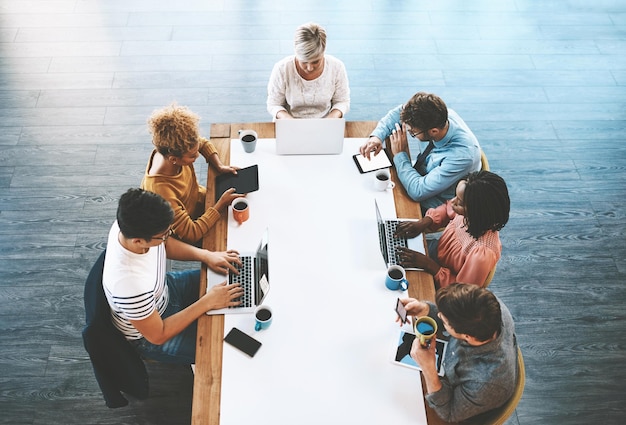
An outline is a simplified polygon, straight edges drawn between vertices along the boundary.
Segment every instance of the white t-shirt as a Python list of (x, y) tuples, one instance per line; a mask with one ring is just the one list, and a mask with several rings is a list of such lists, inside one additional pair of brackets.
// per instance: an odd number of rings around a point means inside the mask
[(103, 273), (103, 283), (104, 291), (111, 309), (113, 324), (130, 340), (139, 339), (144, 336), (134, 328), (129, 320), (143, 320), (150, 316), (155, 309), (162, 315), (165, 311), (169, 301), (169, 294), (165, 279), (166, 275), (166, 260), (165, 243), (151, 248), (144, 254), (136, 254), (123, 247), (117, 239), (120, 231), (117, 221), (112, 226), (109, 233)]
[(350, 94), (348, 78), (344, 64), (338, 59), (330, 55), (324, 55), (325, 60), (323, 72), (319, 77), (313, 80), (305, 80), (298, 74), (295, 63), (295, 56), (293, 55), (281, 60), (274, 65), (268, 85), (267, 109), (274, 119), (280, 110), (286, 110), (295, 118), (324, 118), (333, 109), (339, 109), (344, 116), (348, 112), (350, 105)]

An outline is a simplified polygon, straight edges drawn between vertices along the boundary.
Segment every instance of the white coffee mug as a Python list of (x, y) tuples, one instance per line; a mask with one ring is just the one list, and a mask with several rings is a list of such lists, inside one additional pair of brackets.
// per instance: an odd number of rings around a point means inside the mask
[(253, 130), (239, 130), (239, 138), (241, 142), (243, 148), (246, 153), (251, 153), (255, 150), (258, 138), (257, 133)]
[(392, 189), (395, 187), (395, 183), (391, 180), (391, 176), (388, 170), (384, 169), (383, 170), (379, 170), (374, 173), (374, 186), (376, 190), (380, 191), (384, 191), (388, 189)]

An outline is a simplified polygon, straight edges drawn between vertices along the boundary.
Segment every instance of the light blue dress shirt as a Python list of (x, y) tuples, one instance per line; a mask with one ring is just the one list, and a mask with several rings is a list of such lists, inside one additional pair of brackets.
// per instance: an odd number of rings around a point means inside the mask
[[(414, 200), (420, 202), (423, 211), (429, 208), (433, 208), (454, 197), (456, 185), (459, 180), (471, 172), (480, 170), (481, 164), (480, 160), (481, 150), (477, 139), (467, 125), (455, 111), (448, 109), (448, 115), (449, 127), (446, 135), (441, 141), (433, 142), (435, 146), (427, 158), (421, 170), (425, 175), (421, 175), (413, 167), (413, 162), (407, 153), (402, 152), (394, 156), (393, 160), (397, 171), (399, 179), (410, 197)], [(396, 123), (401, 125), (400, 116), (403, 104), (389, 111), (378, 123), (372, 134), (383, 141), (391, 135)], [(420, 152), (427, 148), (428, 142), (420, 142)], [(411, 144), (411, 136), (407, 135)]]

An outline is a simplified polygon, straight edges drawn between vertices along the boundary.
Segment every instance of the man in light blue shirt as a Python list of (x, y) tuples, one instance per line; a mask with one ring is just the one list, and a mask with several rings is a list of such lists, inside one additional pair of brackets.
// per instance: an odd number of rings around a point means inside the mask
[[(458, 181), (470, 172), (480, 170), (481, 149), (477, 139), (459, 115), (447, 107), (442, 99), (433, 94), (418, 92), (405, 104), (391, 110), (381, 119), (368, 140), (359, 150), (368, 159), (373, 151), (376, 156), (381, 150), (385, 139), (389, 138), (391, 151), (399, 179), (410, 197), (420, 203), (423, 212), (430, 208), (434, 208), (455, 196), (455, 188)], [(422, 159), (418, 156), (414, 165), (410, 155), (407, 134), (419, 142)]]

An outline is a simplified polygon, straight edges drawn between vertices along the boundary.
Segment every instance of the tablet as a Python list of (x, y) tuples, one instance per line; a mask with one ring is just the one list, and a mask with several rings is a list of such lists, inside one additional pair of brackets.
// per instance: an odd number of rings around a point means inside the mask
[[(410, 352), (415, 335), (414, 333), (401, 329), (397, 343), (398, 344), (394, 347), (392, 361), (394, 364), (410, 368), (421, 370), (419, 366), (410, 355)], [(448, 341), (442, 339), (436, 338), (436, 362), (438, 374), (439, 376), (443, 376), (445, 372), (443, 365), (443, 361), (446, 353)]]
[(391, 167), (392, 164), (385, 150), (381, 150), (377, 155), (371, 155), (369, 160), (360, 154), (353, 155), (353, 158), (360, 173), (365, 173), (385, 168)]
[(215, 202), (217, 202), (224, 192), (230, 188), (236, 188), (235, 192), (239, 194), (245, 194), (259, 190), (258, 171), (258, 165), (254, 165), (245, 168), (239, 169), (236, 175), (229, 173), (218, 175), (215, 180)]

